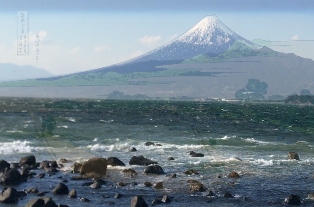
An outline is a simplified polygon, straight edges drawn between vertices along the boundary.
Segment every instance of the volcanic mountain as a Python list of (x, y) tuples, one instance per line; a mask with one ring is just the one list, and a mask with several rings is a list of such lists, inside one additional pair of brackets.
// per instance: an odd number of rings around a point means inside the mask
[[(303, 89), (314, 90), (314, 61), (291, 54), (280, 53), (247, 40), (234, 32), (221, 22), (215, 15), (207, 16), (182, 35), (169, 43), (134, 59), (110, 66), (64, 76), (31, 80), (0, 83), (0, 91), (0, 95), (19, 96), (38, 96), (49, 97), (96, 98), (100, 96), (111, 97), (112, 93), (124, 97), (189, 97), (222, 98), (235, 98), (235, 94), (249, 94), (253, 91), (247, 90), (258, 86), (252, 84), (248, 87), (247, 82), (263, 85), (262, 95), (279, 95), (286, 96), (292, 93), (298, 93)], [(14, 87), (9, 90), (9, 86)]]
[(214, 15), (212, 16), (207, 16), (185, 33), (173, 41), (144, 55), (133, 60), (135, 62), (151, 60), (157, 60), (161, 61), (168, 60), (179, 60), (191, 58), (198, 55), (203, 54), (208, 54), (217, 55), (225, 52), (237, 41), (247, 46), (252, 49), (260, 49), (260, 46), (252, 42), (245, 39), (237, 34), (231, 30), (225, 25)]

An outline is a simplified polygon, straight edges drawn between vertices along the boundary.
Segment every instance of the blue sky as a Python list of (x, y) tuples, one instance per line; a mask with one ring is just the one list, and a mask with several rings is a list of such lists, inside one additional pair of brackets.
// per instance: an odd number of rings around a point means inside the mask
[[(314, 1), (308, 0), (260, 0), (256, 1), (252, 0), (197, 0), (193, 1), (183, 0), (105, 0), (91, 0), (87, 1), (79, 0), (40, 0), (8, 1), (0, 0), (0, 50), (1, 54), (0, 63), (13, 63), (19, 65), (31, 65), (45, 69), (54, 74), (64, 74), (98, 68), (121, 62), (145, 53), (170, 41), (179, 36), (192, 27), (207, 15), (214, 14), (231, 29), (248, 40), (259, 39), (265, 39), (275, 41), (314, 40)], [(17, 22), (17, 11), (28, 11), (29, 15), (30, 49), (29, 55), (23, 56), (16, 56)], [(303, 48), (298, 47), (299, 53), (309, 57), (313, 54), (311, 47)], [(40, 41), (38, 47), (38, 58), (36, 62), (35, 34), (40, 34)], [(284, 51), (291, 52), (294, 48), (285, 46), (278, 49)]]

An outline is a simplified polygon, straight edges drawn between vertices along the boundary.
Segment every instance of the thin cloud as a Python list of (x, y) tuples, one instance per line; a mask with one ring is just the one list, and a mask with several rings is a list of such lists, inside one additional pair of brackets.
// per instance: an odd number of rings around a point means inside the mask
[(138, 40), (141, 44), (148, 45), (152, 45), (156, 43), (161, 40), (161, 36), (160, 35), (156, 36), (146, 36), (148, 35), (144, 36), (138, 39)]
[(291, 37), (291, 40), (299, 40), (299, 36), (297, 35), (295, 35)]
[(74, 54), (79, 52), (80, 51), (80, 47), (78, 46), (75, 47), (70, 50), (71, 55), (72, 54)]
[(106, 50), (109, 50), (111, 48), (109, 47), (98, 45), (96, 47), (95, 45), (94, 52), (99, 53), (97, 52), (102, 52)]

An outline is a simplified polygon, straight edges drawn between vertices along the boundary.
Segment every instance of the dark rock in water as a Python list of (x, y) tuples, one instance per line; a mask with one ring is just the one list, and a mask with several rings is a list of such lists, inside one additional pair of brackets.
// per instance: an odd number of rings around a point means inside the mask
[(71, 198), (77, 198), (77, 193), (75, 189), (73, 189), (69, 192), (68, 197)]
[(2, 174), (1, 178), (1, 182), (5, 184), (6, 185), (14, 185), (19, 184), (26, 181), (27, 179), (26, 177), (21, 175), (19, 171), (16, 169), (11, 169), (9, 170), (3, 174)]
[(184, 173), (188, 175), (194, 175), (192, 174), (196, 175), (199, 175), (198, 171), (191, 169), (188, 170), (184, 172)]
[(144, 181), (144, 185), (147, 187), (150, 187), (154, 185), (150, 182), (146, 181), (145, 183)]
[(73, 172), (75, 173), (79, 173), (81, 169), (82, 165), (81, 163), (76, 163), (78, 162), (74, 163), (73, 168)]
[(139, 196), (134, 196), (131, 201), (131, 203), (130, 207), (149, 207), (147, 203), (146, 202), (143, 197)]
[(37, 176), (41, 179), (45, 177), (45, 173), (41, 173)]
[(168, 161), (176, 160), (173, 158), (173, 157), (168, 157)]
[(162, 203), (162, 201), (161, 200), (156, 198), (156, 200), (155, 198), (152, 202), (152, 206), (154, 206)]
[(289, 152), (288, 155), (289, 159), (301, 160), (299, 158), (299, 155), (295, 152)]
[(122, 182), (118, 182), (117, 185), (121, 187), (127, 186), (129, 184)]
[(25, 165), (32, 166), (37, 166), (36, 161), (36, 159), (34, 155), (30, 155), (30, 156), (23, 157), (21, 158), (19, 163), (20, 165), (21, 166), (27, 164)]
[(164, 170), (158, 165), (153, 165), (151, 166), (147, 166), (145, 170), (144, 169), (144, 173), (155, 174), (165, 174)]
[(57, 168), (58, 166), (57, 162), (55, 161), (42, 161), (39, 166), (39, 167), (43, 169), (48, 168)]
[(290, 196), (286, 198), (285, 199), (283, 203), (289, 205), (297, 205), (301, 204), (301, 199), (298, 195), (290, 194), (292, 195), (288, 195)]
[(85, 180), (89, 179), (80, 175), (79, 176), (75, 176), (71, 177), (71, 180)]
[(157, 144), (154, 146), (163, 146), (161, 144)]
[(145, 158), (141, 155), (139, 156), (134, 156), (130, 159), (129, 164), (132, 165), (145, 165), (158, 164), (158, 163), (149, 159)]
[(170, 178), (176, 178), (178, 176), (174, 173), (170, 175)]
[(31, 188), (29, 189), (28, 190), (27, 188), (26, 193), (36, 194), (40, 191), (36, 188)]
[(58, 207), (70, 207), (68, 205), (60, 204), (59, 203)]
[(121, 172), (128, 174), (130, 174), (131, 178), (132, 177), (134, 176), (138, 174), (137, 173), (134, 169), (129, 168), (127, 169), (125, 169)]
[(204, 154), (200, 153), (197, 153), (193, 151), (191, 151), (188, 153), (192, 156), (190, 157), (204, 157)]
[(134, 147), (133, 147), (128, 151), (132, 152), (136, 152), (138, 150)]
[(19, 198), (19, 194), (16, 189), (15, 189), (11, 187), (8, 188), (4, 190), (0, 193), (0, 202), (7, 203), (13, 203), (17, 202)]
[(209, 190), (207, 195), (205, 196), (211, 197), (215, 196), (212, 190)]
[(163, 189), (163, 182), (157, 182), (154, 186), (155, 189)]
[(79, 199), (81, 202), (90, 202), (90, 200), (88, 198), (82, 197)]
[(0, 160), (0, 172), (5, 172), (6, 169), (10, 169), (10, 164), (4, 160)]
[(203, 184), (196, 180), (189, 180), (186, 182), (190, 183), (190, 190), (193, 192), (205, 192), (207, 189)]
[(59, 183), (52, 191), (53, 194), (62, 195), (67, 195), (69, 192), (68, 188), (65, 184), (61, 183)]
[(89, 186), (91, 187), (90, 188), (94, 189), (98, 189), (101, 188), (101, 184), (99, 182), (95, 182)]
[(69, 163), (70, 161), (64, 158), (61, 158), (59, 162), (62, 163)]
[(240, 178), (240, 176), (237, 172), (233, 171), (234, 172), (230, 172), (228, 176), (230, 178)]
[(154, 146), (156, 144), (153, 142), (147, 142), (146, 141), (145, 146)]
[(164, 195), (161, 201), (164, 203), (170, 203), (171, 201), (170, 197), (166, 195)]
[(35, 198), (33, 199), (27, 203), (25, 207), (44, 207), (45, 205), (45, 201), (41, 198)]
[(225, 192), (224, 194), (224, 198), (234, 198), (234, 196), (229, 192)]
[(119, 193), (115, 193), (114, 198), (117, 199), (121, 198), (123, 196)]
[(51, 197), (44, 197), (40, 198), (43, 199), (45, 204), (44, 207), (57, 207), (57, 204), (53, 201)]
[(119, 159), (115, 157), (110, 157), (106, 159), (108, 160), (107, 161), (108, 165), (115, 166), (125, 166), (125, 164)]
[(103, 158), (95, 157), (93, 158), (92, 158), (83, 163), (83, 164), (80, 170), (80, 174), (81, 174), (88, 177), (96, 178), (100, 178), (105, 176), (106, 175), (107, 167), (107, 160)]

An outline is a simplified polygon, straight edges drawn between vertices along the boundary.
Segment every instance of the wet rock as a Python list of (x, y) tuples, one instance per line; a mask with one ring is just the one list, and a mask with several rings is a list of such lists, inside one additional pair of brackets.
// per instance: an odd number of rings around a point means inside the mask
[(44, 201), (44, 207), (57, 207), (57, 204), (53, 201), (51, 197), (42, 197), (41, 199), (45, 200)]
[(61, 158), (59, 162), (62, 163), (69, 163), (70, 161), (64, 158)]
[(170, 178), (176, 178), (178, 176), (174, 173), (172, 174), (170, 174)]
[(145, 183), (144, 181), (144, 186), (149, 187), (153, 186), (154, 185), (150, 182), (146, 181)]
[(134, 196), (131, 201), (131, 203), (130, 207), (149, 207), (147, 203), (146, 202), (143, 197), (139, 196)]
[(208, 197), (212, 197), (215, 196), (215, 195), (212, 190), (209, 190), (206, 196)]
[(30, 156), (23, 157), (21, 158), (19, 163), (21, 167), (23, 165), (33, 166), (37, 166), (36, 161), (36, 159), (34, 155), (30, 155)]
[(154, 186), (155, 189), (163, 189), (163, 182), (157, 182)]
[(121, 187), (124, 187), (128, 185), (127, 183), (122, 182), (118, 182), (117, 185)]
[(58, 207), (70, 207), (68, 205), (60, 204), (59, 203)]
[(88, 198), (82, 197), (79, 199), (81, 202), (90, 202), (90, 200)]
[(172, 157), (168, 157), (168, 159), (167, 157), (168, 161), (176, 160)]
[(155, 146), (163, 146), (160, 144), (155, 144)]
[(170, 203), (171, 201), (170, 197), (166, 195), (164, 195), (161, 201), (164, 203)]
[(41, 173), (37, 176), (41, 179), (43, 179), (45, 177), (45, 173)]
[(10, 187), (4, 190), (0, 193), (0, 202), (7, 203), (13, 203), (17, 202), (19, 198), (19, 194), (15, 188)]
[(192, 169), (188, 169), (188, 170), (184, 172), (185, 174), (190, 175), (199, 175), (198, 171)]
[(234, 198), (234, 196), (229, 192), (225, 192), (224, 194), (224, 198)]
[(107, 160), (103, 158), (102, 158), (94, 157), (96, 158), (92, 158), (85, 162), (83, 164), (80, 170), (80, 174), (81, 174), (88, 177), (96, 178), (100, 178), (105, 176), (106, 175), (107, 167)]
[(190, 152), (191, 157), (204, 157), (204, 154), (200, 153), (197, 153), (193, 151)]
[(125, 166), (125, 164), (119, 159), (115, 157), (111, 157), (107, 158), (107, 164), (113, 166)]
[(82, 165), (82, 163), (77, 163), (77, 162), (73, 164), (73, 170), (71, 170), (75, 173), (79, 173), (81, 169)]
[(149, 174), (147, 173), (152, 174), (165, 174), (165, 173), (161, 166), (157, 165), (153, 165), (151, 166), (147, 166), (145, 170), (144, 169), (144, 173)]
[(5, 172), (6, 169), (10, 169), (10, 164), (4, 160), (0, 160), (0, 172)]
[(240, 176), (237, 172), (233, 171), (234, 172), (230, 172), (228, 176), (230, 178), (240, 178)]
[(39, 166), (41, 169), (52, 168), (57, 168), (58, 166), (57, 162), (55, 161), (42, 161)]
[(297, 205), (301, 204), (301, 199), (298, 195), (290, 194), (292, 195), (288, 195), (290, 196), (286, 198), (285, 199), (283, 203), (289, 205)]
[(36, 188), (30, 188), (26, 190), (26, 193), (36, 194), (40, 191)]
[(45, 201), (41, 198), (35, 198), (31, 200), (24, 206), (27, 207), (44, 207), (45, 205)]
[(73, 189), (69, 192), (68, 197), (71, 198), (77, 198), (77, 193), (75, 189)]
[(158, 163), (149, 159), (145, 158), (141, 155), (139, 156), (134, 156), (130, 159), (129, 164), (132, 165), (147, 165), (158, 164)]
[(306, 198), (313, 200), (314, 200), (314, 192), (311, 193), (307, 195), (309, 196)]
[(289, 159), (300, 160), (299, 157), (299, 155), (295, 152), (289, 152), (288, 155)]
[(16, 185), (26, 181), (27, 180), (26, 176), (22, 176), (20, 172), (16, 169), (10, 169), (7, 171), (3, 174), (2, 174), (1, 178), (1, 182), (5, 184), (6, 185)]
[(155, 198), (152, 202), (152, 206), (154, 206), (162, 203), (162, 201), (161, 200), (156, 198), (156, 200)]
[(119, 193), (115, 193), (114, 198), (117, 199), (121, 198), (123, 196)]
[(101, 184), (99, 182), (95, 182), (89, 186), (91, 187), (90, 188), (94, 189), (98, 189), (101, 188)]
[(203, 184), (196, 180), (190, 180), (186, 181), (190, 184), (190, 190), (193, 192), (205, 192), (207, 189)]
[(153, 142), (147, 142), (146, 141), (145, 146), (154, 146), (156, 144)]
[(138, 150), (134, 147), (133, 147), (128, 151), (132, 152), (136, 152)]
[(131, 177), (135, 176), (136, 174), (137, 176), (137, 172), (133, 169), (129, 168), (128, 169), (124, 169), (122, 172), (126, 174), (130, 174)]
[(59, 183), (52, 191), (53, 194), (62, 195), (67, 195), (69, 192), (68, 188), (65, 184), (61, 183)]

